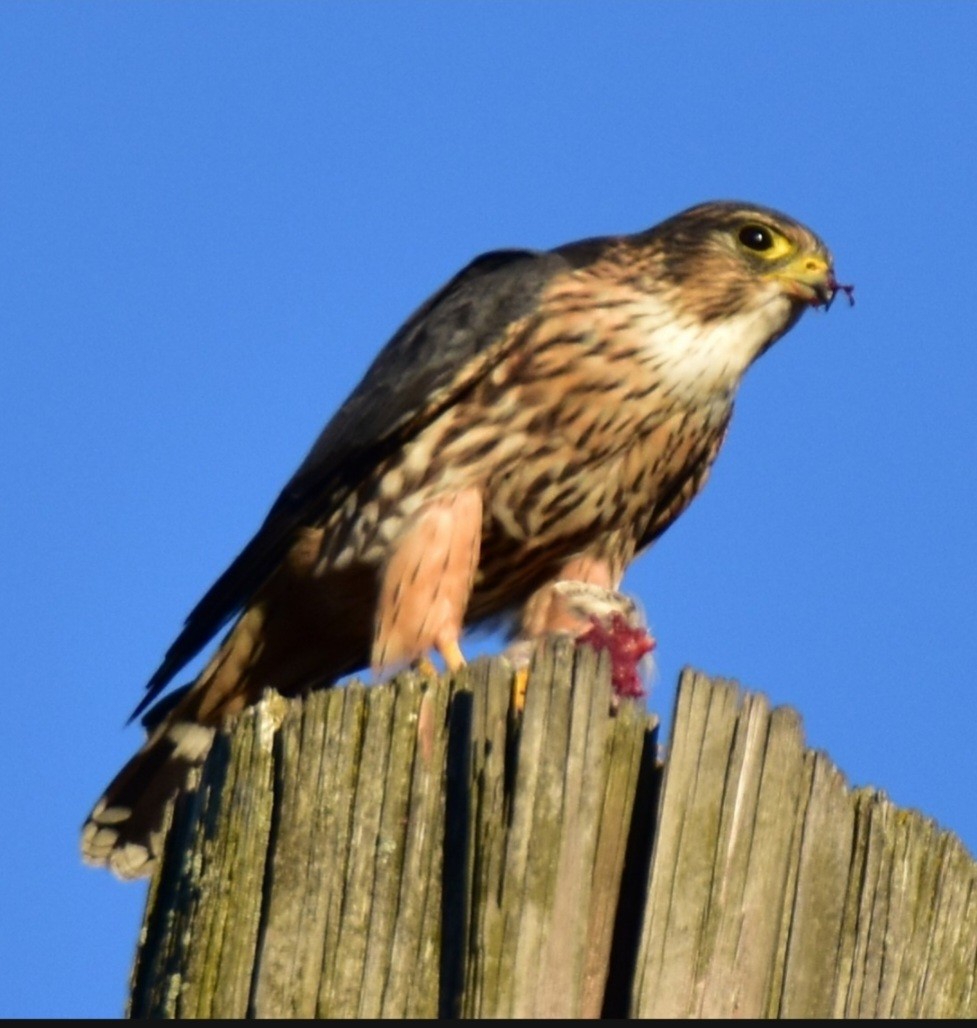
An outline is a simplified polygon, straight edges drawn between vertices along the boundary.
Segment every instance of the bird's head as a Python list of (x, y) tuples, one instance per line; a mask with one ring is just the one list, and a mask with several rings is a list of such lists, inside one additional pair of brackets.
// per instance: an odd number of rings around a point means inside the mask
[(853, 287), (840, 284), (835, 277), (832, 256), (824, 242), (808, 228), (788, 216), (765, 207), (737, 202), (724, 201), (701, 204), (660, 223), (647, 234), (647, 242), (659, 256), (660, 270), (666, 280), (681, 289), (683, 303), (704, 322), (730, 316), (785, 297), (791, 324), (807, 306), (828, 308), (840, 291), (852, 302)]
[(671, 331), (650, 333), (654, 350), (666, 357), (677, 386), (697, 394), (706, 388), (725, 394), (735, 386), (746, 369), (794, 324), (808, 307), (829, 307), (840, 291), (852, 299), (852, 288), (836, 281), (830, 250), (816, 234), (792, 218), (762, 206), (721, 200), (693, 207), (636, 236), (624, 237), (615, 253), (620, 271), (649, 298), (649, 324), (672, 325)]

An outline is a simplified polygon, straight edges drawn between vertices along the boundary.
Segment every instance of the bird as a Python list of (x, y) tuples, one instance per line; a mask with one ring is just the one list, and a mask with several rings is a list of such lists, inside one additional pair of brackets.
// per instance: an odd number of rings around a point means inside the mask
[[(129, 720), (143, 715), (147, 741), (108, 786), (82, 826), (82, 858), (128, 879), (151, 875), (161, 854), (163, 811), (211, 746), (214, 733), (271, 688), (292, 696), (370, 666), (379, 674), (439, 655), (449, 670), (463, 666), (462, 634), (481, 622), (505, 623), (517, 649), (557, 631), (587, 638), (594, 623), (565, 584), (614, 595), (629, 564), (667, 530), (701, 491), (726, 435), (738, 387), (747, 369), (812, 307), (829, 308), (840, 291), (852, 301), (852, 287), (838, 283), (830, 250), (815, 233), (786, 214), (755, 204), (725, 200), (699, 204), (638, 233), (590, 238), (546, 250), (504, 249), (479, 255), (421, 305), (385, 345), (282, 490), (255, 535), (192, 610)], [(224, 629), (228, 629), (204, 669), (188, 686), (163, 696), (171, 680)]]

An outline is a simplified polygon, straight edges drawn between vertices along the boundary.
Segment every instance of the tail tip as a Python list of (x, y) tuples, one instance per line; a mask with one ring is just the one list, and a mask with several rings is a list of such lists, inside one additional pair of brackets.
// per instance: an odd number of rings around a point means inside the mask
[(153, 834), (146, 842), (124, 840), (120, 827), (128, 820), (132, 813), (129, 809), (118, 806), (108, 806), (104, 798), (97, 803), (83, 826), (81, 840), (81, 853), (83, 861), (90, 866), (107, 868), (123, 880), (131, 880), (151, 876), (155, 870), (159, 860), (158, 847), (162, 839)]
[(167, 815), (171, 800), (185, 787), (188, 772), (205, 758), (214, 736), (214, 728), (185, 720), (164, 720), (155, 730), (141, 750), (125, 765), (93, 808), (82, 828), (81, 855), (86, 864), (108, 868), (122, 879), (146, 878), (154, 872), (163, 850)]

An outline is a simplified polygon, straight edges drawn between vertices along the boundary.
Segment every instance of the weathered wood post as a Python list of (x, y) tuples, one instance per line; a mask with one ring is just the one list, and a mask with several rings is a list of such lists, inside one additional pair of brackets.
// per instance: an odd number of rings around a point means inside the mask
[(175, 807), (166, 855), (152, 884), (132, 984), (133, 1016), (291, 1017), (390, 1016), (977, 1016), (977, 867), (957, 840), (920, 815), (898, 810), (875, 790), (851, 790), (825, 756), (804, 748), (799, 718), (731, 685), (686, 672), (680, 687), (664, 781), (657, 761), (654, 719), (632, 701), (611, 713), (608, 669), (592, 650), (563, 641), (544, 648), (533, 666), (524, 713), (510, 711), (511, 675), (503, 661), (483, 661), (450, 678), (404, 675), (393, 684), (322, 691), (290, 702), (271, 693), (216, 744), (196, 788)]
[(977, 1013), (977, 867), (958, 839), (918, 813), (898, 809), (877, 789), (851, 789), (825, 754), (805, 749), (799, 715), (787, 708), (771, 710), (764, 696), (744, 694), (736, 685), (686, 672), (681, 682), (665, 779), (632, 1005), (634, 1017), (974, 1017)]
[(131, 1012), (134, 1016), (569, 1016), (601, 1013), (621, 876), (639, 769), (653, 770), (653, 721), (638, 704), (626, 703), (612, 718), (608, 667), (592, 650), (563, 642), (545, 649), (533, 665), (525, 709), (518, 719), (510, 709), (511, 672), (503, 661), (479, 662), (453, 678), (433, 679), (407, 674), (391, 684), (369, 688), (353, 685), (288, 702), (272, 694), (215, 745), (198, 786), (176, 808), (165, 858), (152, 884), (133, 982)]

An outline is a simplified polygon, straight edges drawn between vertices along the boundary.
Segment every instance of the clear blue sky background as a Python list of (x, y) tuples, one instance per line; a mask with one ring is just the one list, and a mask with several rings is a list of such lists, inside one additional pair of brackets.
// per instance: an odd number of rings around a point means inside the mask
[(639, 230), (703, 198), (746, 198), (784, 209), (813, 226), (834, 248), (840, 278), (857, 283), (858, 306), (809, 316), (749, 373), (727, 445), (704, 496), (627, 577), (659, 637), (659, 674), (650, 703), (667, 718), (683, 664), (735, 678), (801, 710), (812, 745), (827, 750), (854, 783), (881, 786), (900, 804), (920, 808), (977, 850), (974, 749), (977, 342), (975, 331), (977, 4), (722, 3), (5, 3), (0, 6), (0, 629), (4, 688), (0, 919), (0, 1016), (120, 1014), (145, 891), (79, 864), (76, 831), (91, 802), (140, 740), (121, 724), (189, 608), (247, 539), (318, 431), (404, 316), (473, 254), (502, 245), (545, 247), (588, 235)]

